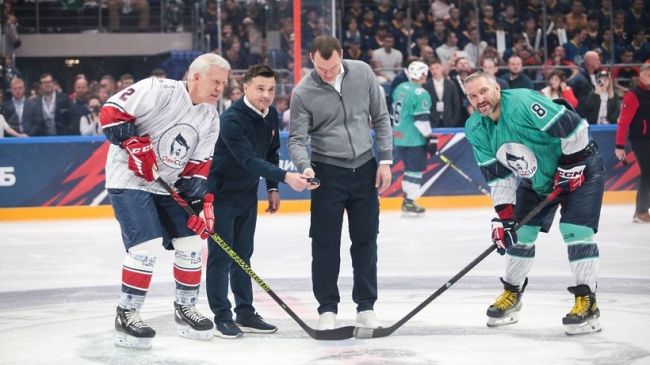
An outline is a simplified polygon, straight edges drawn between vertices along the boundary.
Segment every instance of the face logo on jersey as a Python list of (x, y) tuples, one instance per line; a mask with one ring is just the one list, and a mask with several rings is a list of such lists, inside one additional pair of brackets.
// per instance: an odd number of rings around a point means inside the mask
[(506, 143), (501, 145), (497, 151), (496, 156), (500, 163), (507, 167), (517, 175), (526, 178), (532, 178), (536, 172), (538, 168), (537, 160), (534, 154), (527, 147), (522, 144), (516, 143)]
[(168, 166), (174, 168), (183, 168), (186, 164), (192, 154), (198, 143), (198, 133), (190, 124), (178, 124), (164, 132), (160, 139), (157, 153), (161, 160)]

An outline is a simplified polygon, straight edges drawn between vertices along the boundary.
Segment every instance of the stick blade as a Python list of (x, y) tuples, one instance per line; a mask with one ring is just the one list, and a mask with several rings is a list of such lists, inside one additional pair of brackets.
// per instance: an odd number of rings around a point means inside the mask
[(344, 327), (340, 327), (335, 329), (327, 330), (313, 330), (313, 333), (310, 333), (314, 339), (319, 340), (329, 340), (331, 341), (349, 339), (354, 337), (355, 326), (346, 326)]
[(355, 327), (354, 332), (354, 337), (358, 339), (365, 339), (385, 337), (393, 333), (396, 328), (392, 326), (387, 328), (381, 327), (373, 329), (374, 328)]

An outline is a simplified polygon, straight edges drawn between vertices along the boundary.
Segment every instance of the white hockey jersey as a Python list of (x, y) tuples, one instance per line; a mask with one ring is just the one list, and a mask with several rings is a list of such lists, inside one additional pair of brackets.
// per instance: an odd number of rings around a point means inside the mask
[[(219, 131), (219, 117), (215, 106), (205, 103), (193, 105), (185, 82), (167, 79), (147, 78), (113, 95), (102, 108), (100, 120), (104, 129), (123, 123), (133, 123), (139, 136), (149, 135), (156, 155), (159, 175), (172, 185), (179, 179), (197, 177), (207, 179), (215, 145)], [(148, 192), (167, 195), (166, 191), (154, 182), (148, 182), (128, 169), (128, 152), (119, 146), (111, 144), (106, 161), (106, 188), (143, 190)]]

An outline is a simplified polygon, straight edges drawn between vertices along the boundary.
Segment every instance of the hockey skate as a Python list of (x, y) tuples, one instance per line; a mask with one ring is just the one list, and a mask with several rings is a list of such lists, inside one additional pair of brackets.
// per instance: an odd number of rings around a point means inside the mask
[(512, 285), (506, 282), (502, 278), (500, 279), (504, 286), (504, 291), (488, 309), (487, 312), (488, 319), (487, 324), (488, 327), (495, 327), (514, 323), (518, 322), (518, 313), (522, 306), (521, 298), (529, 280), (526, 278), (521, 288), (518, 286)]
[(416, 201), (406, 198), (404, 198), (403, 203), (401, 209), (402, 212), (404, 217), (416, 217), (424, 215), (425, 211), (425, 208), (419, 206), (414, 202)]
[(573, 287), (569, 287), (568, 290), (575, 295), (575, 303), (572, 309), (562, 320), (567, 335), (578, 335), (591, 333), (601, 331), (599, 320), (600, 313), (596, 301), (595, 293), (590, 291), (589, 286), (583, 284)]
[(175, 314), (175, 321), (177, 324), (177, 333), (179, 336), (191, 339), (206, 340), (210, 340), (213, 336), (213, 324), (211, 320), (205, 317), (200, 313), (199, 313), (194, 305), (180, 305), (174, 302)]
[(142, 321), (137, 310), (130, 310), (119, 307), (117, 307), (117, 313), (115, 321), (115, 328), (117, 332), (115, 343), (116, 346), (142, 349), (149, 349), (152, 345), (151, 341), (156, 333), (153, 329)]

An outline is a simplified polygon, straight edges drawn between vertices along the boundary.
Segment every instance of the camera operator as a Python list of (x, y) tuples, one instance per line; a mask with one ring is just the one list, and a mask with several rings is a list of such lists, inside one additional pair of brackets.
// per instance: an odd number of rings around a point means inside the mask
[(98, 96), (91, 96), (88, 101), (88, 105), (87, 105), (89, 113), (81, 117), (79, 123), (79, 129), (81, 135), (101, 135), (103, 134), (100, 123), (99, 114), (102, 105), (100, 100)]

